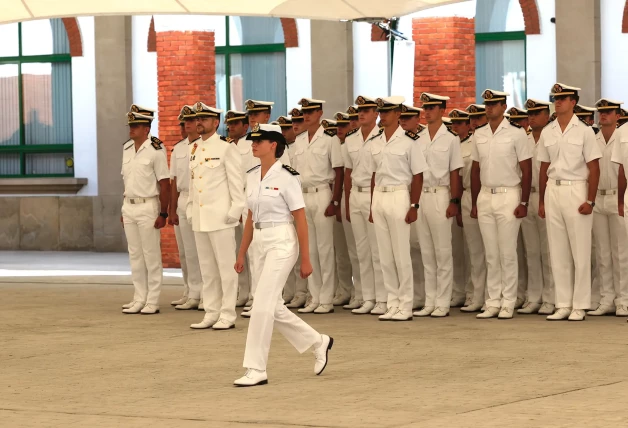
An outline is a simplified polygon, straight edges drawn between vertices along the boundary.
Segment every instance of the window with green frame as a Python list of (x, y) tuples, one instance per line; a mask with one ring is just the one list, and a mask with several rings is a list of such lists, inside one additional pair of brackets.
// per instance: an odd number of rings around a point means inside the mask
[(0, 178), (19, 177), (70, 177), (74, 176), (73, 161), (72, 93), (71, 59), (69, 43), (65, 27), (61, 19), (46, 20), (0, 25), (0, 102), (2, 106), (0, 113)]
[(490, 88), (505, 91), (511, 94), (508, 98), (509, 106), (523, 107), (527, 98), (526, 81), (526, 36), (524, 30), (523, 14), (518, 0), (485, 0), (477, 2), (475, 23), (476, 27), (476, 96), (478, 103), (482, 101), (481, 95), (484, 89)]
[[(216, 87), (218, 108), (226, 111), (230, 109), (244, 111), (246, 99), (273, 101), (272, 118), (286, 114), (287, 108), (286, 79), (286, 59), (283, 29), (279, 18), (253, 17), (225, 17), (224, 35), (216, 33)], [(224, 123), (218, 130), (224, 134)]]

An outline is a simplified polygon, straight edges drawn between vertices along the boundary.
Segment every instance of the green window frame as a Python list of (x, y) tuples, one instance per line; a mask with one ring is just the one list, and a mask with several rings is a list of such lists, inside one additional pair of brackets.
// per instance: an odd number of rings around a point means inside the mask
[(73, 142), (65, 144), (26, 144), (26, 137), (24, 115), (24, 92), (22, 74), (22, 65), (32, 63), (71, 63), (72, 58), (70, 54), (58, 54), (36, 55), (24, 56), (22, 53), (22, 23), (18, 23), (18, 56), (8, 57), (0, 57), (0, 65), (14, 64), (18, 66), (18, 97), (20, 132), (20, 141), (19, 145), (0, 145), (0, 157), (4, 154), (19, 154), (20, 160), (20, 174), (8, 175), (0, 175), (0, 178), (22, 178), (27, 177), (31, 178), (52, 177), (73, 177), (75, 173), (59, 174), (26, 174), (26, 154), (33, 154), (73, 153)]

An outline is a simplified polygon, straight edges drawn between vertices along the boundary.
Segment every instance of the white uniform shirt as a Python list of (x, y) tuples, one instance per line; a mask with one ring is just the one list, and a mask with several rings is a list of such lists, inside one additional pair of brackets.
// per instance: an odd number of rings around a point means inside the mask
[(539, 181), (541, 161), (538, 158), (539, 145), (534, 139), (533, 133), (528, 134), (528, 139), (533, 147), (532, 170), (532, 178), (531, 187), (535, 188), (536, 191), (539, 191)]
[(473, 162), (471, 157), (472, 147), (472, 140), (473, 136), (469, 135), (466, 140), (462, 141), (460, 147), (460, 151), (463, 162), (463, 167), (461, 171), (463, 189), (470, 190), (471, 186), (471, 167)]
[(345, 161), (345, 167), (351, 169), (352, 186), (363, 187), (370, 187), (372, 172), (371, 160), (372, 156), (369, 141), (378, 136), (380, 132), (378, 127), (374, 126), (364, 141), (361, 129), (347, 136), (344, 144), (347, 154)]
[(611, 158), (611, 161), (618, 164), (623, 164), (624, 170), (626, 172), (628, 172), (628, 126), (624, 125), (617, 129), (614, 135), (615, 141)]
[(591, 127), (584, 123), (574, 114), (563, 133), (557, 119), (549, 123), (542, 131), (538, 142), (539, 146), (538, 160), (550, 163), (548, 170), (548, 177), (552, 180), (587, 180), (589, 172), (586, 164), (602, 156), (596, 141), (595, 134)]
[(170, 162), (170, 178), (172, 179), (176, 178), (177, 190), (179, 192), (189, 192), (189, 149), (188, 145), (190, 144), (189, 139), (186, 138), (174, 145), (171, 155)]
[(293, 168), (299, 172), (303, 187), (308, 188), (332, 183), (335, 178), (335, 173), (334, 168), (343, 167), (343, 161), (341, 151), (341, 146), (337, 137), (326, 134), (324, 129), (321, 125), (310, 142), (308, 139), (308, 131), (297, 136), (294, 146), (294, 163)]
[(616, 143), (618, 131), (616, 129), (607, 143), (601, 131), (596, 134), (596, 140), (599, 148), (603, 156), (599, 159), (600, 175), (598, 188), (602, 190), (618, 189), (618, 175), (619, 165), (611, 161), (614, 148), (614, 146), (618, 144)]
[[(260, 164), (259, 158), (254, 157), (252, 150), (252, 140), (247, 140), (245, 135), (235, 143), (239, 153), (240, 153), (242, 162), (242, 167), (243, 179), (246, 186), (246, 173), (252, 168)], [(285, 150), (282, 156), (279, 160), (284, 164), (291, 166), (289, 155), (287, 150)]]
[(192, 208), (188, 212), (188, 218), (192, 218), (193, 230), (199, 232), (210, 232), (236, 226), (245, 206), (243, 175), (241, 169), (241, 157), (234, 143), (223, 140), (218, 134), (214, 134), (205, 141), (200, 138), (188, 145), (190, 149), (190, 196), (188, 200), (188, 207)]
[(122, 174), (124, 183), (124, 196), (130, 198), (146, 198), (158, 196), (160, 192), (158, 181), (169, 178), (169, 173), (166, 155), (166, 150), (160, 145), (156, 148), (150, 137), (140, 146), (139, 150), (135, 151), (135, 144), (132, 140), (124, 144), (121, 174)]
[(410, 185), (414, 175), (425, 172), (428, 168), (426, 161), (420, 146), (417, 141), (409, 137), (403, 129), (399, 126), (387, 142), (385, 132), (383, 132), (377, 137), (370, 141), (372, 157), (371, 172), (375, 174), (375, 186), (389, 186)]
[(287, 169), (283, 167), (281, 162), (277, 161), (267, 172), (265, 177), (261, 180), (261, 167), (257, 167), (247, 174), (247, 205), (252, 214), (252, 222), (289, 222), (293, 220), (291, 212), (305, 207), (299, 175), (295, 175)]
[(511, 124), (505, 117), (493, 134), (489, 123), (475, 129), (471, 156), (473, 161), (479, 162), (480, 168), (480, 177), (482, 185), (488, 187), (514, 187), (521, 184), (521, 173), (519, 162), (532, 158), (533, 154), (533, 147), (530, 143), (524, 130)]
[(420, 133), (417, 142), (420, 146), (429, 168), (424, 174), (423, 183), (425, 187), (450, 186), (450, 172), (464, 167), (460, 149), (460, 140), (457, 135), (449, 131), (445, 125), (441, 123), (441, 126), (436, 133), (432, 141), (427, 127)]

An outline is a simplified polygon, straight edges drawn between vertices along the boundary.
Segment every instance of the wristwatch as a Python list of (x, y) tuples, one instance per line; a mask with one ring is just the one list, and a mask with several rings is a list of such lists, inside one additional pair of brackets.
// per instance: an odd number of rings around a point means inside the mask
[(595, 201), (591, 201), (587, 200), (586, 202), (593, 208), (595, 205)]
[(524, 201), (520, 202), (520, 205), (525, 206), (527, 208), (529, 206), (529, 202), (525, 202)]
[(458, 198), (452, 198), (451, 200), (450, 198), (450, 203), (453, 203), (458, 205), (459, 203), (460, 205), (460, 199)]
[(414, 203), (416, 204), (410, 204), (411, 209), (412, 208), (419, 209), (419, 205), (420, 207), (419, 203)]
[(332, 201), (333, 205), (337, 207), (340, 204), (339, 201), (334, 201), (336, 200)]
[(160, 216), (164, 218), (165, 219), (167, 219), (169, 215), (168, 214), (167, 212), (160, 212), (159, 215)]

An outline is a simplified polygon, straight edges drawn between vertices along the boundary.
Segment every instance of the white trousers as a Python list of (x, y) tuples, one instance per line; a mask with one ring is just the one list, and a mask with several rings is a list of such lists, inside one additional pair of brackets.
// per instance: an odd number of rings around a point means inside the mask
[(298, 352), (302, 353), (318, 342), (321, 338), (320, 334), (283, 305), (282, 290), (289, 273), (293, 268), (297, 259), (298, 251), (296, 230), (293, 225), (284, 225), (254, 231), (254, 239), (262, 255), (260, 278), (257, 289), (257, 294), (252, 312), (248, 330), (243, 366), (249, 368), (260, 370), (266, 370), (273, 329), (276, 324), (277, 329), (295, 348)]
[(291, 300), (296, 297), (297, 298), (305, 298), (307, 294), (307, 279), (301, 278), (300, 273), (301, 258), (300, 254), (293, 268), (289, 273), (283, 291), (284, 300), (287, 299)]
[(127, 239), (132, 278), (134, 286), (134, 301), (158, 306), (163, 276), (163, 271), (160, 241), (160, 230), (155, 228), (154, 224), (159, 213), (159, 201), (157, 197), (146, 202), (138, 204), (123, 203), (122, 212), (125, 234)]
[(425, 279), (423, 262), (418, 231), (418, 219), (417, 222), (411, 225), (410, 234), (410, 252), (413, 275), (413, 308), (421, 308), (425, 306), (425, 301), (426, 297), (425, 293)]
[(467, 190), (463, 194), (461, 203), (463, 223), (463, 230), (470, 263), (470, 275), (472, 286), (472, 292), (471, 292), (473, 304), (484, 304), (485, 300), (485, 295), (487, 272), (484, 246), (478, 220), (470, 217), (472, 202), (471, 192)]
[(187, 193), (180, 193), (178, 200), (177, 211), (179, 219), (179, 225), (175, 225), (174, 227), (183, 277), (184, 291), (183, 295), (191, 299), (200, 299), (200, 295), (203, 283), (199, 263), (194, 233), (191, 225), (186, 216), (186, 209), (188, 197)]
[(195, 232), (196, 241), (201, 271), (203, 279), (203, 290), (202, 290), (204, 310), (216, 320), (223, 319), (231, 323), (235, 323), (236, 317), (235, 307), (237, 298), (238, 276), (234, 269), (236, 259), (234, 226), (225, 229), (209, 232)]
[(354, 235), (350, 224), (346, 219), (345, 213), (344, 192), (338, 209), (341, 209), (342, 223), (335, 221), (334, 226), (334, 242), (336, 261), (336, 272), (337, 282), (335, 294), (337, 296), (354, 298), (361, 302), (362, 298), (361, 281), (359, 269), (359, 263)]
[(593, 235), (598, 279), (600, 286), (600, 304), (612, 306), (628, 306), (628, 236), (622, 219), (618, 213), (618, 202), (617, 195), (597, 195), (593, 216)]
[(491, 194), (482, 188), (478, 197), (477, 205), (478, 211), (478, 220), (485, 249), (487, 268), (487, 290), (486, 307), (500, 307), (513, 309), (516, 302), (518, 282), (518, 271), (517, 242), (521, 221), (514, 216), (514, 212), (520, 202), (520, 188), (508, 188), (508, 192)]
[[(251, 262), (248, 250), (245, 258), (244, 269), (238, 276), (238, 283), (237, 300), (242, 299), (252, 299), (251, 273)], [(242, 216), (242, 222), (237, 225), (235, 229), (236, 257), (240, 249), (242, 237), (248, 214), (248, 208)], [(254, 246), (250, 245), (249, 250), (250, 252), (250, 248)]]
[(304, 193), (305, 209), (308, 226), (309, 247), (313, 272), (308, 279), (308, 286), (313, 305), (326, 304), (332, 304), (334, 295), (335, 261), (334, 240), (333, 236), (335, 217), (326, 217), (324, 214), (332, 199), (332, 193), (328, 186), (320, 186), (319, 191), (314, 193)]
[(453, 218), (451, 228), (452, 244), (453, 274), (453, 282), (452, 299), (458, 299), (465, 300), (472, 297), (472, 288), (470, 276), (470, 269), (468, 253), (465, 248), (464, 235), (462, 228), (458, 226), (457, 222)]
[(446, 218), (446, 211), (449, 204), (450, 196), (448, 187), (436, 191), (436, 193), (426, 192), (422, 194), (417, 223), (418, 233), (424, 269), (425, 281), (426, 307), (450, 308), (453, 286), (453, 271), (452, 240), (451, 226), (453, 218)]
[(530, 194), (528, 213), (526, 217), (522, 219), (521, 229), (523, 237), (526, 256), (528, 276), (527, 287), (527, 301), (531, 303), (547, 303), (554, 304), (555, 300), (554, 292), (555, 293), (550, 261), (546, 221), (538, 216), (539, 198), (539, 192), (534, 192)]
[(392, 308), (398, 307), (402, 311), (411, 312), (413, 305), (413, 279), (412, 262), (410, 258), (410, 232), (411, 226), (404, 221), (410, 206), (410, 197), (407, 190), (402, 190), (391, 192), (380, 192), (376, 190), (373, 196), (372, 210), (377, 239), (384, 282), (388, 294), (387, 307)]
[(528, 285), (528, 273), (526, 257), (526, 253), (522, 231), (520, 228), (517, 239), (517, 256), (518, 274), (518, 278), (517, 299), (521, 299), (524, 301), (526, 300)]
[(384, 283), (375, 228), (374, 224), (369, 222), (369, 218), (371, 202), (371, 192), (360, 192), (352, 188), (349, 200), (350, 208), (351, 226), (356, 245), (356, 252), (359, 264), (362, 299), (368, 301), (386, 302), (388, 297)]
[[(257, 285), (259, 281), (259, 276), (261, 272), (261, 268), (259, 265), (259, 260), (264, 256), (258, 253), (258, 246), (254, 245), (254, 238), (247, 252), (248, 265), (249, 285), (249, 300), (254, 301), (254, 297)], [(247, 213), (243, 215), (243, 225), (244, 225), (248, 216), (248, 209)], [(239, 287), (240, 285), (240, 281), (244, 281), (239, 277)]]
[(591, 301), (591, 248), (593, 215), (583, 215), (578, 212), (579, 206), (587, 200), (588, 184), (583, 182), (570, 185), (557, 186), (554, 181), (548, 180), (545, 201), (546, 222), (548, 234), (552, 271), (554, 275), (556, 308), (589, 309)]

